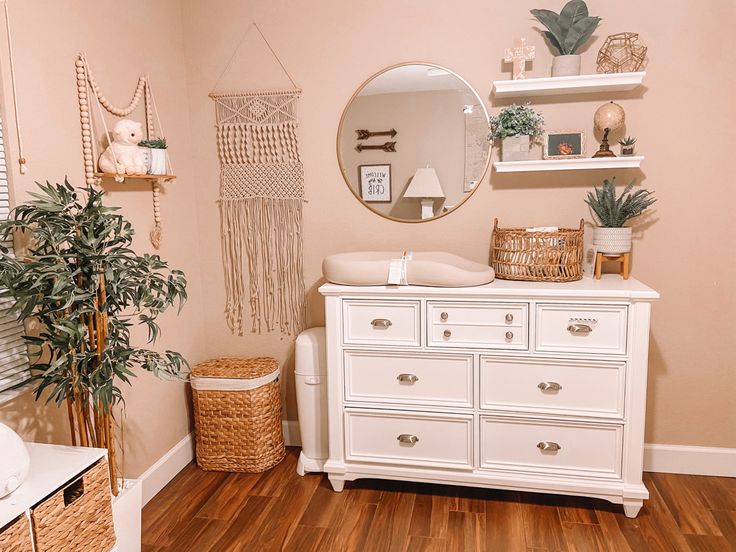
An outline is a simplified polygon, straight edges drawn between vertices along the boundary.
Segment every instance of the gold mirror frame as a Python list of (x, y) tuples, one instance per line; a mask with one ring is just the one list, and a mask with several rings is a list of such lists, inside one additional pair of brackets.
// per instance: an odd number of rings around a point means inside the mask
[(365, 87), (369, 83), (378, 76), (396, 68), (414, 65), (424, 65), (445, 71), (457, 78), (468, 87), (476, 97), (483, 110), (486, 122), (489, 118), (489, 113), (482, 98), (471, 84), (457, 73), (443, 66), (428, 62), (420, 61), (413, 61), (396, 64), (385, 68), (375, 73), (365, 80), (350, 97), (343, 110), (339, 123), (336, 138), (336, 154), (341, 174), (348, 188), (361, 205), (372, 213), (392, 221), (402, 223), (422, 223), (437, 220), (456, 211), (473, 196), (482, 183), (488, 173), (491, 159), (492, 144), (489, 140), (486, 161), (482, 172), (475, 187), (469, 192), (450, 210), (425, 219), (403, 219), (376, 211), (363, 201), (358, 192), (353, 187), (344, 167), (341, 152), (341, 141), (343, 129), (343, 124), (348, 109), (354, 100)]

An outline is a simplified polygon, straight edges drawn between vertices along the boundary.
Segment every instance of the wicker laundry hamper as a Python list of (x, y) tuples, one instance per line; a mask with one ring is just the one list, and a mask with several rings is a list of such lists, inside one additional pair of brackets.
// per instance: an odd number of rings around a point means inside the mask
[(191, 377), (195, 419), (196, 451), (197, 464), (204, 470), (242, 472), (262, 472), (278, 464), (286, 456), (281, 421), (281, 404), (278, 362), (272, 358), (260, 357), (256, 358), (219, 358), (199, 364), (192, 370)]

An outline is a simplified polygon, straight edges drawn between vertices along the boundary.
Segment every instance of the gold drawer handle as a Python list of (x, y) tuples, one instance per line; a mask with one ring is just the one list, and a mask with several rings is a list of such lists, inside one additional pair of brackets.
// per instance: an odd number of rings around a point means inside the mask
[(587, 335), (592, 332), (592, 327), (587, 324), (579, 324), (571, 324), (567, 327), (567, 331), (574, 335)]
[(450, 330), (444, 330), (443, 334), (444, 338), (450, 338), (452, 334)]
[(375, 319), (371, 321), (371, 325), (375, 328), (381, 328), (385, 329), (390, 327), (391, 325), (392, 327), (392, 322), (388, 319)]
[(513, 332), (509, 331), (508, 330), (505, 334), (505, 338), (510, 341), (512, 340), (514, 336)]
[(561, 450), (561, 446), (557, 442), (544, 441), (537, 444), (538, 449), (543, 452), (556, 452)]
[(397, 438), (398, 441), (402, 443), (407, 444), (413, 445), (419, 441), (419, 439), (416, 435), (408, 434), (400, 434)]
[(513, 314), (509, 313), (505, 315), (505, 320), (508, 324), (509, 323), (513, 322), (514, 318)]
[(443, 312), (440, 314), (440, 318), (443, 322), (448, 320), (448, 316), (449, 316), (447, 312)]
[(555, 382), (540, 382), (537, 387), (542, 391), (559, 391), (563, 388), (562, 387), (559, 383)]
[(412, 384), (420, 380), (419, 379), (415, 374), (400, 374), (397, 376), (397, 380), (402, 383), (408, 383)]

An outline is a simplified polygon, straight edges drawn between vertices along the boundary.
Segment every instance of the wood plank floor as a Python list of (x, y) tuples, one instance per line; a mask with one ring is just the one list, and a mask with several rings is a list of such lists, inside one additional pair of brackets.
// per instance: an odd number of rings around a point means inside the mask
[(701, 551), (736, 552), (736, 478), (727, 478), (645, 473), (645, 481), (651, 496), (636, 519), (626, 519), (620, 506), (592, 499), (402, 482), (363, 480), (347, 484), (343, 493), (333, 493), (326, 477), (317, 473), (301, 477), (294, 472), (299, 449), (290, 448), (286, 460), (265, 474), (231, 474), (201, 471), (192, 463), (146, 506), (143, 512), (143, 552), (310, 551), (410, 552), (427, 551), (495, 551), (499, 552), (586, 551), (640, 552), (659, 551)]

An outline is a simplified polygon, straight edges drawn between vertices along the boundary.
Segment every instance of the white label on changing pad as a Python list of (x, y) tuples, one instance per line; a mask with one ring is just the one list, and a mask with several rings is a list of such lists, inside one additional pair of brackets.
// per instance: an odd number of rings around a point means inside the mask
[(403, 280), (405, 283), (404, 260), (402, 259), (391, 259), (389, 269), (388, 279), (387, 283), (390, 285), (401, 285)]

